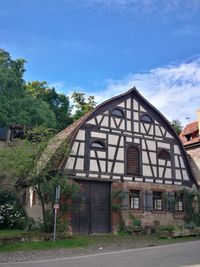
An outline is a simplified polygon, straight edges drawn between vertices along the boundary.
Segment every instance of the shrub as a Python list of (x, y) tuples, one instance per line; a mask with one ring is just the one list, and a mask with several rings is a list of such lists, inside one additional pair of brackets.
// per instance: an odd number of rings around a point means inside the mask
[(6, 229), (4, 228), (15, 229), (23, 229), (26, 227), (27, 221), (27, 217), (25, 212), (19, 200), (14, 193), (5, 191), (0, 191), (0, 229)]
[(174, 225), (164, 225), (166, 226), (161, 226), (160, 229), (162, 231), (171, 233), (172, 232), (175, 230), (176, 230), (176, 226)]

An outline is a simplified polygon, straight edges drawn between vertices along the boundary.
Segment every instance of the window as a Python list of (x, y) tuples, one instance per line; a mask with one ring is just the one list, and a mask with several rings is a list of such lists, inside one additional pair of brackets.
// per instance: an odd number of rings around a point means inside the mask
[(189, 134), (185, 135), (185, 136), (187, 140), (187, 141), (191, 141), (192, 139), (192, 135), (190, 134)]
[(175, 193), (175, 211), (183, 211), (184, 210), (183, 201), (183, 193)]
[(130, 209), (140, 209), (140, 190), (130, 190), (129, 197), (129, 205)]
[(163, 192), (153, 192), (153, 209), (156, 210), (163, 210)]
[(111, 115), (119, 117), (124, 117), (124, 112), (120, 109), (117, 108), (117, 109), (112, 110)]
[(101, 149), (105, 149), (106, 147), (105, 146), (105, 142), (101, 140), (96, 140), (92, 142), (91, 147), (94, 148)]
[(159, 159), (170, 160), (171, 159), (169, 151), (165, 149), (160, 149), (158, 152), (158, 157)]
[(153, 121), (151, 117), (149, 115), (145, 114), (141, 116), (140, 121), (146, 123), (152, 123)]
[(127, 149), (127, 174), (139, 175), (140, 173), (140, 159), (138, 147), (134, 146), (129, 146)]

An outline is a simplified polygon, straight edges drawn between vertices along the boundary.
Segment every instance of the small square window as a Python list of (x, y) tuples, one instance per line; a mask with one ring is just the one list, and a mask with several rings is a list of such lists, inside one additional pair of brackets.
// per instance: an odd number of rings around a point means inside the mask
[(131, 190), (129, 196), (129, 203), (130, 209), (140, 209), (140, 190)]
[(183, 211), (184, 210), (183, 199), (183, 193), (175, 193), (175, 211)]
[(163, 193), (161, 192), (153, 192), (153, 204), (154, 210), (163, 210)]

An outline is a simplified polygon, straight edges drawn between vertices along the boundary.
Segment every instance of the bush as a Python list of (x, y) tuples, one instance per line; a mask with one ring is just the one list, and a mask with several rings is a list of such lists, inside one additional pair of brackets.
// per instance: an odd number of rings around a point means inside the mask
[(25, 211), (20, 203), (19, 199), (18, 199), (14, 193), (5, 191), (0, 191), (0, 229), (6, 229), (4, 228), (13, 229), (23, 229), (26, 227), (27, 221), (27, 217)]
[(166, 226), (161, 226), (159, 229), (162, 231), (171, 233), (172, 232), (176, 230), (176, 226), (174, 225), (164, 225)]

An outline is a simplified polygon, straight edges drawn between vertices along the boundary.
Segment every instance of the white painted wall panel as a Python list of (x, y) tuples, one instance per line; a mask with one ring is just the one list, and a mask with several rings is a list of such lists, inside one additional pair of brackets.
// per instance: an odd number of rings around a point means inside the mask
[(134, 120), (139, 120), (139, 116), (138, 112), (135, 112), (134, 110), (133, 115)]
[(90, 162), (90, 171), (94, 171), (98, 172), (99, 170), (97, 162), (97, 160), (91, 159)]
[(143, 165), (143, 175), (146, 176), (153, 176), (150, 166)]
[(77, 154), (77, 150), (78, 148), (79, 142), (77, 142), (75, 141), (73, 145), (71, 150), (70, 155), (76, 155)]
[(80, 145), (78, 155), (80, 156), (84, 156), (85, 152), (85, 143), (81, 142), (83, 143), (80, 143)]
[(172, 173), (171, 168), (166, 168), (165, 174), (165, 178), (170, 178), (171, 180), (172, 176)]
[(108, 139), (108, 144), (117, 145), (117, 144), (119, 137), (120, 136), (114, 135), (109, 134)]
[(134, 131), (135, 132), (139, 132), (139, 124), (136, 122), (135, 121), (133, 125)]
[(118, 151), (117, 155), (117, 159), (115, 160), (122, 160), (123, 162), (124, 158), (124, 149), (123, 148), (119, 148)]
[(85, 130), (79, 130), (77, 136), (76, 135), (76, 140), (79, 140), (84, 141), (85, 139)]
[(101, 126), (104, 127), (108, 127), (108, 117), (106, 115), (101, 123)]
[(91, 135), (91, 137), (103, 139), (106, 139), (106, 133), (93, 132), (92, 130)]
[(139, 106), (137, 101), (134, 99), (133, 102), (133, 106), (134, 110), (138, 110)]
[(129, 119), (131, 119), (131, 111), (127, 110), (127, 115), (125, 116)]
[(149, 150), (157, 151), (156, 150), (156, 142), (154, 141), (147, 140), (147, 146)]
[(115, 173), (124, 174), (124, 163), (116, 162), (115, 161), (114, 172)]
[(76, 167), (75, 165), (76, 170), (83, 170), (84, 168), (84, 159), (82, 158), (77, 158)]
[(181, 180), (182, 179), (180, 170), (175, 169), (177, 170), (175, 170), (176, 175), (176, 179), (180, 179)]
[(109, 159), (113, 160), (114, 158), (115, 153), (116, 149), (116, 147), (113, 147), (109, 146), (108, 149), (108, 159)]
[(149, 152), (152, 165), (153, 164), (157, 164), (157, 157), (156, 153), (152, 152)]
[(123, 102), (122, 102), (116, 106), (120, 107), (124, 108), (125, 107), (125, 103)]

